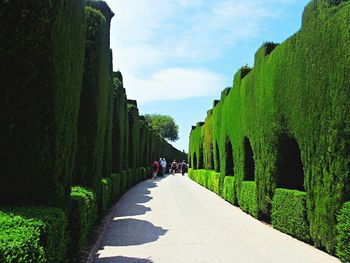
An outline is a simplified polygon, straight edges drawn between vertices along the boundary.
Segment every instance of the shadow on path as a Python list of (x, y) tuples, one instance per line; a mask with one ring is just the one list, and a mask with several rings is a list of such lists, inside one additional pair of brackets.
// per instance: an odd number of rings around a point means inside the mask
[(147, 221), (136, 219), (129, 218), (127, 219), (119, 219), (112, 221), (109, 225), (107, 234), (104, 239), (102, 243), (102, 247), (109, 246), (128, 246), (139, 245), (154, 242), (158, 240), (160, 236), (166, 235), (167, 230), (160, 227), (155, 226), (151, 223)]
[(115, 257), (97, 258), (96, 258), (94, 262), (97, 263), (152, 263), (154, 262), (148, 259), (135, 258), (119, 256), (117, 256)]

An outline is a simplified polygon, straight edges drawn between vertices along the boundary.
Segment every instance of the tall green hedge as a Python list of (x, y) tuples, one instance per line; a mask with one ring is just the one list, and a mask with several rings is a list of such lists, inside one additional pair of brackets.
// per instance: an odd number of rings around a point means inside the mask
[(98, 197), (100, 196), (105, 150), (106, 135), (108, 124), (108, 113), (110, 100), (109, 99), (110, 91), (112, 88), (110, 81), (111, 74), (109, 56), (109, 21), (100, 11), (86, 6), (86, 23), (87, 27), (86, 34), (85, 65), (84, 72), (83, 87), (81, 95), (81, 104), (79, 113), (78, 132), (78, 147), (76, 159), (76, 165), (74, 182), (92, 189), (96, 192)]
[[(253, 214), (263, 218), (270, 218), (273, 195), (281, 180), (291, 189), (301, 189), (306, 191), (307, 215), (310, 225), (310, 237), (317, 247), (323, 248), (331, 253), (335, 253), (336, 239), (336, 215), (342, 205), (350, 197), (349, 172), (350, 126), (349, 118), (350, 110), (349, 88), (350, 84), (350, 56), (344, 55), (349, 53), (348, 41), (350, 36), (350, 1), (314, 0), (305, 8), (301, 30), (279, 45), (272, 43), (265, 43), (255, 54), (254, 68), (243, 67), (235, 74), (232, 90), (221, 93), (221, 98), (208, 113), (205, 123), (200, 123), (193, 127), (190, 137), (190, 151), (191, 167), (198, 169), (202, 168), (200, 164), (203, 158), (203, 167), (212, 167), (210, 156), (214, 155), (214, 163), (215, 169), (226, 167), (226, 159), (224, 155), (226, 137), (230, 138), (233, 150), (235, 185), (239, 204), (245, 203), (251, 198), (257, 205)], [(285, 174), (279, 165), (286, 163), (288, 158), (293, 160), (300, 159), (302, 167), (297, 169), (298, 174), (294, 178), (292, 173)], [(247, 193), (245, 184), (247, 163), (251, 163), (254, 168), (248, 179), (257, 186), (250, 197), (243, 193)], [(287, 148), (291, 141), (295, 142), (297, 150), (290, 153)], [(244, 143), (248, 138), (252, 154), (246, 154)], [(221, 173), (220, 190), (224, 183), (223, 169), (219, 169)], [(245, 201), (239, 199), (244, 196)]]
[(1, 167), (0, 202), (4, 204), (9, 203), (21, 203), (67, 207), (70, 189), (70, 183), (74, 167), (74, 161), (77, 134), (76, 127), (83, 70), (85, 26), (84, 19), (84, 0), (61, 0), (52, 2), (43, 0), (0, 0), (0, 78), (2, 95), (0, 97), (0, 117), (1, 121), (0, 138), (0, 160)]

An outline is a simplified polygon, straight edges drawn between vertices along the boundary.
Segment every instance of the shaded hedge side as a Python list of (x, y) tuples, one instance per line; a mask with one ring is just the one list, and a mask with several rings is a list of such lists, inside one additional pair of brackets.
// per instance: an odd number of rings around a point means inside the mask
[(0, 162), (1, 166), (0, 203), (45, 204), (51, 206), (61, 206), (67, 209), (70, 190), (70, 184), (74, 168), (74, 161), (76, 146), (78, 112), (83, 71), (85, 27), (84, 0), (60, 0), (52, 2), (41, 0), (0, 0), (0, 7), (0, 82), (2, 94), (0, 98), (0, 117), (1, 121), (0, 136)]
[[(214, 153), (214, 166), (226, 167), (226, 161), (223, 155), (225, 138), (230, 138), (233, 150), (235, 182), (235, 191), (238, 195), (238, 203), (243, 203), (239, 198), (244, 196), (246, 201), (250, 198), (258, 202), (253, 214), (261, 218), (270, 218), (273, 197), (277, 184), (289, 185), (295, 189), (306, 189), (307, 217), (310, 224), (310, 236), (315, 245), (331, 253), (335, 253), (336, 241), (336, 215), (344, 202), (350, 200), (349, 170), (350, 128), (349, 116), (350, 112), (349, 88), (350, 84), (350, 56), (344, 55), (349, 53), (350, 26), (348, 22), (350, 18), (350, 1), (331, 1), (321, 0), (313, 1), (305, 8), (301, 30), (281, 44), (266, 43), (256, 52), (254, 68), (243, 67), (234, 76), (233, 88), (228, 92), (221, 93), (221, 99), (209, 113), (204, 125), (198, 125), (192, 129), (190, 137), (190, 153), (191, 167), (198, 169), (200, 156), (210, 156), (212, 149), (200, 146), (218, 143), (219, 155)], [(286, 184), (280, 182), (278, 164), (283, 163), (280, 146), (280, 137), (289, 138), (296, 143), (302, 165), (300, 181), (294, 183), (292, 178), (285, 178)], [(255, 191), (251, 191), (252, 196), (243, 195), (245, 182), (245, 169), (244, 138), (249, 138), (253, 154)], [(209, 158), (204, 157), (204, 167), (210, 167)], [(223, 186), (224, 179), (220, 181), (220, 190)], [(223, 178), (223, 169), (219, 169)]]
[[(101, 218), (114, 202), (136, 183), (149, 178), (152, 161), (161, 157), (186, 159), (186, 155), (174, 148), (151, 129), (139, 115), (137, 105), (129, 110), (120, 72), (113, 73), (112, 53), (110, 49), (110, 23), (114, 14), (105, 2), (77, 0), (37, 1), (27, 0), (0, 0), (0, 83), (3, 94), (0, 98), (0, 116), (1, 120), (0, 135), (0, 160), (2, 169), (0, 187), (0, 262), (55, 262), (80, 261), (79, 254), (86, 244), (91, 229), (96, 220)], [(34, 207), (30, 206), (51, 206), (57, 208)]]

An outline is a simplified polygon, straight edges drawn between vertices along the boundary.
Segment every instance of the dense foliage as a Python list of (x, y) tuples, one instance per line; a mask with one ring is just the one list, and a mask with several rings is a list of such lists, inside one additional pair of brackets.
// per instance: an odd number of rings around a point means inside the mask
[(338, 233), (337, 240), (337, 245), (336, 249), (337, 255), (343, 262), (350, 262), (350, 202), (346, 202), (343, 206), (337, 218), (338, 220), (337, 229)]
[[(350, 199), (350, 173), (349, 169), (350, 155), (350, 101), (349, 97), (350, 77), (350, 57), (344, 54), (349, 54), (350, 23), (350, 1), (314, 0), (305, 8), (301, 30), (279, 45), (272, 43), (266, 43), (256, 52), (254, 68), (243, 67), (235, 74), (233, 87), (222, 92), (220, 101), (214, 102), (213, 109), (209, 110), (205, 122), (197, 124), (192, 130), (190, 137), (190, 154), (191, 166), (196, 169), (208, 169), (220, 171), (221, 176), (219, 189), (222, 196), (225, 178), (229, 174), (227, 167), (232, 167), (235, 179), (234, 187), (239, 205), (244, 205), (244, 209), (261, 218), (271, 219), (272, 201), (276, 188), (306, 191), (307, 214), (312, 242), (331, 253), (335, 253), (337, 231), (336, 226), (336, 216), (343, 203)], [(227, 140), (232, 144), (232, 159), (228, 158)]]
[(178, 140), (179, 139), (178, 135), (179, 129), (178, 125), (177, 125), (174, 120), (171, 116), (156, 114), (149, 115), (151, 114), (146, 114), (145, 117), (146, 120), (152, 128), (164, 138), (174, 142)]
[[(112, 204), (134, 184), (151, 176), (144, 167), (149, 167), (156, 158), (163, 157), (169, 159), (186, 159), (186, 155), (176, 149), (157, 134), (138, 113), (136, 102), (130, 104), (126, 97), (121, 72), (113, 72), (110, 45), (110, 23), (114, 14), (104, 1), (60, 0), (55, 1), (31, 0), (0, 0), (0, 83), (3, 94), (0, 98), (1, 111), (0, 148), (1, 171), (0, 196), (0, 250), (0, 262), (54, 262), (79, 261), (79, 253), (87, 243), (88, 236), (96, 219), (100, 219)], [(39, 206), (52, 206), (58, 208), (47, 208)], [(70, 248), (67, 256), (68, 244)]]
[(276, 188), (272, 203), (272, 223), (273, 227), (292, 236), (304, 241), (309, 242), (310, 240), (310, 234), (309, 225), (307, 217), (306, 198), (306, 193), (301, 191)]
[[(34, 252), (39, 259), (43, 257), (46, 262), (62, 262), (66, 256), (68, 241), (67, 227), (68, 223), (65, 214), (60, 210), (55, 208), (33, 207), (6, 207), (1, 209), (0, 215), (6, 220), (0, 225), (1, 232), (9, 233), (13, 240), (3, 234), (3, 238), (8, 241), (1, 244), (5, 247), (0, 248), (6, 257), (7, 254), (15, 254), (26, 257), (27, 249), (33, 249), (33, 252), (30, 252), (28, 256), (34, 256), (30, 254)], [(18, 244), (17, 252), (12, 251), (11, 244), (15, 246)], [(27, 240), (31, 240), (33, 244), (28, 245)], [(39, 236), (39, 243), (34, 241)], [(18, 262), (14, 258), (13, 261), (7, 261), (10, 262)], [(41, 251), (40, 245), (43, 248), (43, 254)], [(19, 229), (15, 229), (18, 225)], [(32, 233), (27, 229), (31, 229)], [(30, 261), (22, 261), (26, 263)], [(25, 231), (22, 233), (22, 229)], [(0, 259), (2, 256), (0, 253)]]
[(84, 0), (73, 1), (67, 0), (50, 1), (42, 0), (0, 0), (0, 81), (1, 85), (0, 108), (1, 127), (0, 132), (0, 158), (2, 182), (0, 184), (0, 203), (4, 204), (13, 203), (36, 205), (62, 206), (67, 209), (76, 148), (77, 124), (83, 69), (85, 39)]
[(87, 245), (87, 240), (89, 232), (94, 224), (97, 217), (97, 198), (95, 193), (91, 190), (86, 188), (76, 186), (72, 187), (71, 198), (71, 208), (69, 222), (69, 229), (71, 237), (69, 248), (69, 257), (72, 259), (77, 259), (81, 250)]

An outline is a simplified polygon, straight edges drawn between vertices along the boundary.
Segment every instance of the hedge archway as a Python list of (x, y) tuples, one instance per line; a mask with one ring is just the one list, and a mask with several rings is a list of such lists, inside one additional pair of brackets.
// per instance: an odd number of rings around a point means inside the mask
[(281, 135), (278, 140), (277, 157), (277, 162), (276, 169), (277, 167), (276, 177), (277, 188), (282, 188), (298, 190), (303, 191), (305, 190), (304, 185), (304, 173), (299, 144), (297, 142), (294, 138), (287, 135)]
[(234, 176), (234, 165), (233, 152), (233, 148), (231, 142), (232, 141), (228, 138), (226, 138), (225, 145), (225, 176)]
[(220, 153), (218, 144), (216, 141), (215, 145), (216, 144), (215, 158), (217, 163), (217, 165), (215, 169), (216, 172), (220, 172)]
[(244, 156), (244, 181), (254, 181), (255, 179), (255, 167), (254, 156), (252, 148), (250, 141), (248, 137), (245, 137), (244, 140), (243, 144)]

